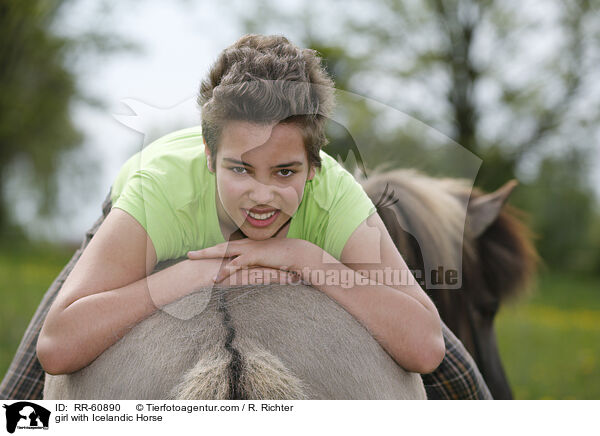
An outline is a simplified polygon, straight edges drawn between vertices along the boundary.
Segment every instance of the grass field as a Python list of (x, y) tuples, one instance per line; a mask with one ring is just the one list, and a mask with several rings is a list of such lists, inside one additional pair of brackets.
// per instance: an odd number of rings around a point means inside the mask
[(573, 274), (545, 274), (540, 279), (537, 291), (530, 297), (503, 308), (497, 319), (497, 330), (500, 352), (516, 399), (600, 399), (600, 278), (580, 277)]
[[(547, 273), (541, 277), (537, 291), (530, 296), (502, 309), (497, 320), (497, 327), (499, 347), (516, 399), (600, 399), (600, 279), (564, 274)], [(25, 330), (45, 291), (67, 262), (75, 250), (50, 247), (21, 247), (17, 250), (0, 250), (0, 376), (4, 375)]]
[(42, 246), (26, 247), (22, 246), (11, 250), (0, 249), (0, 377), (4, 376), (25, 330), (46, 290), (69, 260), (75, 250), (48, 246)]

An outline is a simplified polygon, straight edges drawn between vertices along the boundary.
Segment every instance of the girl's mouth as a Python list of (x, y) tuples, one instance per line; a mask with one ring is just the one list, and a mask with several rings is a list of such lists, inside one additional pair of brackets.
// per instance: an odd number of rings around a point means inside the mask
[(271, 224), (276, 220), (280, 213), (280, 210), (272, 210), (268, 212), (262, 213), (251, 212), (250, 210), (242, 209), (245, 216), (245, 220), (253, 226), (258, 227), (265, 227)]

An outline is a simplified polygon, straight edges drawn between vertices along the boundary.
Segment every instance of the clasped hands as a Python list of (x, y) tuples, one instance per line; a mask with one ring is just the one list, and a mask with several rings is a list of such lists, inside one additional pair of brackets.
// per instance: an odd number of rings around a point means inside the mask
[(222, 263), (218, 272), (213, 279), (214, 283), (221, 283), (227, 278), (231, 278), (245, 269), (251, 270), (260, 269), (263, 274), (253, 274), (249, 272), (248, 276), (249, 282), (240, 284), (265, 284), (273, 282), (297, 284), (305, 279), (302, 275), (301, 268), (305, 265), (302, 260), (317, 247), (304, 240), (287, 238), (272, 238), (265, 240), (242, 239), (223, 243), (200, 250), (188, 252), (187, 256), (190, 260), (209, 259), (223, 259), (228, 261)]

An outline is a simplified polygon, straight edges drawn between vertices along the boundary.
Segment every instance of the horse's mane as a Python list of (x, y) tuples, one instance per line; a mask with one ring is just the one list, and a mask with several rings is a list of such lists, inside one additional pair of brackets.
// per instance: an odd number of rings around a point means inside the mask
[[(388, 172), (372, 172), (369, 178), (360, 182), (375, 204), (389, 231), (398, 235), (396, 229), (390, 229), (390, 213), (394, 215), (398, 225), (412, 236), (406, 243), (410, 246), (405, 248), (405, 253), (400, 254), (409, 257), (413, 264), (426, 259), (432, 265), (442, 265), (446, 268), (458, 269), (462, 245), (465, 212), (464, 208), (454, 196), (443, 189), (441, 180), (426, 176), (414, 170), (397, 170)], [(465, 248), (468, 253), (472, 251), (470, 241), (466, 241)]]
[[(480, 268), (491, 291), (502, 301), (527, 289), (534, 272), (537, 259), (530, 232), (521, 219), (521, 213), (515, 208), (505, 204), (497, 219), (476, 239), (465, 224), (465, 210), (469, 200), (483, 195), (482, 191), (475, 189), (471, 192), (471, 185), (466, 179), (434, 178), (411, 169), (384, 171), (377, 169), (371, 171), (368, 179), (355, 175), (375, 204), (391, 235), (409, 266), (422, 265), (425, 258), (434, 266), (442, 265), (446, 269), (459, 267), (462, 253), (462, 268), (466, 281), (472, 271)], [(394, 221), (399, 228), (394, 228)]]

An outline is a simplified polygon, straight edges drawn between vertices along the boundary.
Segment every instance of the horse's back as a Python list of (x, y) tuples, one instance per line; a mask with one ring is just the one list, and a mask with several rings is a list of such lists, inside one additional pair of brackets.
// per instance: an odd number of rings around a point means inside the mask
[(402, 370), (362, 326), (340, 306), (319, 291), (306, 286), (268, 285), (198, 291), (166, 307), (140, 323), (87, 367), (73, 374), (61, 376), (46, 376), (45, 399), (331, 399), (425, 399), (425, 392), (419, 375)]

